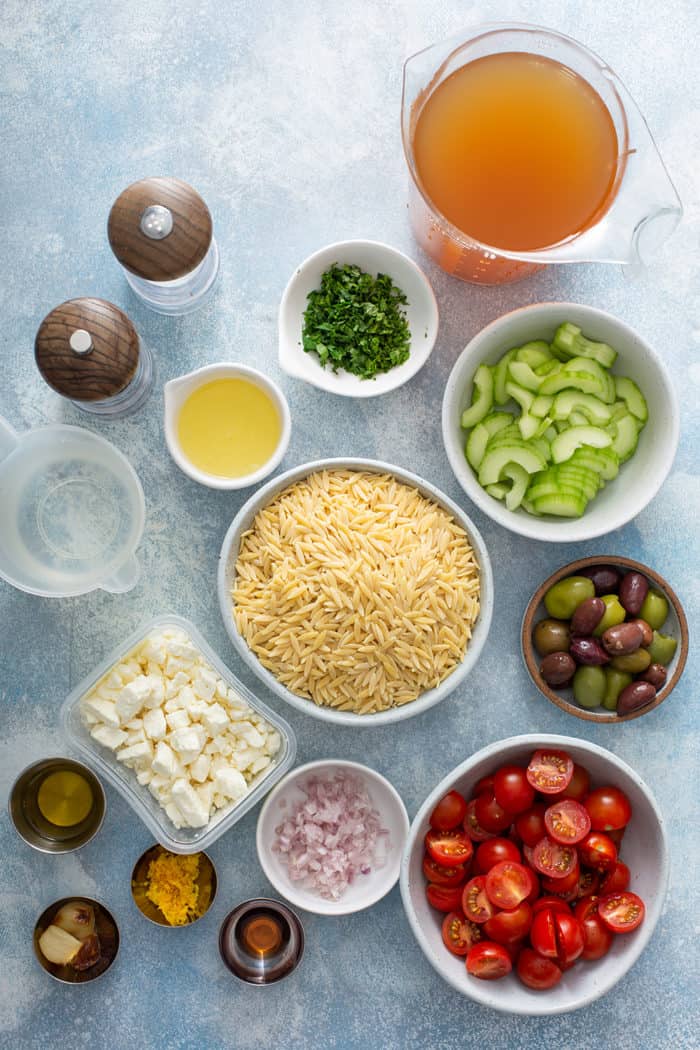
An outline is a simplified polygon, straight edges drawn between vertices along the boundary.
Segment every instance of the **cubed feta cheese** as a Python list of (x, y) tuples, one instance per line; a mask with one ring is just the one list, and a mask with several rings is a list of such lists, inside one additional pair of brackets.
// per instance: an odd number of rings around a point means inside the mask
[(202, 723), (208, 731), (211, 736), (218, 736), (230, 723), (229, 718), (223, 707), (219, 703), (216, 703), (208, 705), (202, 716)]
[(187, 712), (181, 709), (179, 709), (169, 713), (165, 716), (167, 724), (172, 731), (180, 730), (189, 726), (190, 722)]
[(251, 727), (243, 731), (243, 736), (248, 745), (254, 748), (259, 748), (263, 746), (265, 742), (265, 738), (259, 731), (259, 730), (251, 726)]
[(250, 772), (253, 774), (257, 774), (270, 765), (272, 759), (268, 756), (260, 756), (250, 765)]
[(189, 773), (192, 780), (199, 782), (205, 781), (208, 777), (211, 764), (211, 760), (208, 755), (201, 753), (192, 763), (189, 768)]
[(117, 751), (117, 759), (121, 762), (129, 764), (140, 765), (151, 761), (153, 754), (152, 744), (146, 740), (123, 747)]
[(128, 683), (123, 687), (116, 702), (116, 709), (122, 725), (132, 720), (140, 712), (151, 692), (151, 685), (147, 676), (141, 675)]
[(186, 823), (177, 805), (172, 802), (168, 802), (165, 806), (165, 810), (167, 815), (176, 828), (181, 829)]
[(181, 813), (186, 823), (191, 827), (203, 827), (209, 822), (209, 810), (202, 804), (202, 800), (194, 789), (185, 779), (181, 778), (175, 781), (172, 787), (171, 796)]
[(165, 691), (164, 696), (167, 701), (176, 696), (179, 692), (181, 688), (189, 683), (190, 677), (182, 671), (179, 671), (165, 683)]
[(81, 709), (90, 714), (107, 725), (118, 728), (120, 724), (119, 714), (117, 714), (116, 705), (113, 701), (100, 699), (95, 696), (89, 696), (81, 702)]
[(160, 708), (156, 708), (145, 712), (143, 719), (143, 727), (147, 737), (153, 740), (157, 741), (161, 740), (165, 737), (167, 729), (165, 716)]
[(163, 679), (160, 673), (154, 674), (149, 672), (149, 674), (145, 676), (150, 686), (150, 693), (144, 703), (145, 709), (153, 709), (158, 707), (164, 702), (165, 688)]
[(116, 727), (103, 724), (97, 724), (91, 731), (90, 735), (100, 744), (105, 747), (115, 750), (123, 744), (127, 738), (127, 733)]
[(210, 814), (213, 801), (213, 786), (209, 781), (199, 786), (194, 789), (206, 811)]
[(127, 732), (126, 744), (129, 745), (137, 743), (146, 740), (146, 735), (142, 727), (139, 729)]
[(205, 667), (200, 667), (195, 674), (193, 681), (193, 689), (196, 695), (202, 700), (210, 701), (213, 697), (216, 689), (218, 679), (216, 674), (212, 669)]
[(247, 791), (247, 785), (245, 779), (239, 770), (229, 766), (218, 771), (214, 779), (214, 792), (220, 794), (229, 799), (236, 800), (242, 797)]
[(196, 725), (175, 730), (170, 736), (168, 741), (173, 750), (177, 752), (181, 762), (187, 764), (195, 760), (201, 752), (206, 739), (205, 733), (201, 726)]
[(143, 769), (137, 773), (137, 780), (140, 785), (145, 786), (149, 784), (153, 778), (153, 774), (151, 769)]
[(156, 746), (155, 755), (152, 764), (152, 768), (155, 773), (171, 778), (181, 774), (181, 766), (175, 754), (169, 744), (164, 741), (159, 741)]

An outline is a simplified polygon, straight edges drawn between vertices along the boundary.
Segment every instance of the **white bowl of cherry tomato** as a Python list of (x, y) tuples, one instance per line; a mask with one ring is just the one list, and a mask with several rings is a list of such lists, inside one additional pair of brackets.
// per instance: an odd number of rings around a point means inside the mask
[(417, 941), (435, 970), (459, 992), (491, 1008), (518, 1014), (545, 1015), (562, 1013), (583, 1007), (608, 992), (634, 964), (650, 938), (661, 913), (668, 881), (669, 861), (664, 819), (648, 786), (623, 760), (595, 744), (564, 736), (526, 735), (502, 740), (479, 751), (445, 777), (426, 800), (412, 823), (402, 862), (400, 885), (405, 911)]

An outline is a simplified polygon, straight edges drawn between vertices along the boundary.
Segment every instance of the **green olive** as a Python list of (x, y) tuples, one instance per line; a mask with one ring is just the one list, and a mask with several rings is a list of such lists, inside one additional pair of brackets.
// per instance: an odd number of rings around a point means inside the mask
[(606, 608), (604, 613), (593, 633), (597, 637), (601, 637), (604, 632), (609, 628), (624, 622), (626, 616), (626, 612), (619, 599), (618, 594), (602, 595), (602, 599), (605, 604)]
[(549, 616), (559, 619), (570, 619), (579, 604), (586, 599), (595, 596), (595, 587), (592, 580), (579, 576), (570, 576), (559, 581), (546, 592), (544, 599), (544, 603)]
[(652, 661), (649, 651), (641, 648), (631, 653), (615, 656), (611, 661), (609, 666), (614, 670), (626, 672), (634, 675), (642, 673), (648, 668)]
[(654, 590), (649, 590), (645, 598), (638, 616), (646, 621), (654, 630), (659, 630), (664, 624), (668, 615), (669, 608), (669, 604), (665, 596), (658, 591)]
[(607, 709), (612, 711), (616, 710), (618, 698), (623, 689), (630, 684), (633, 680), (632, 674), (612, 668), (606, 667), (604, 672), (606, 679), (606, 685), (605, 694), (602, 701), (602, 705)]
[(551, 619), (543, 619), (537, 623), (533, 635), (533, 639), (536, 650), (542, 657), (555, 652), (567, 651), (570, 643), (570, 632), (568, 624), (559, 620)]
[(575, 699), (583, 708), (594, 708), (601, 705), (606, 691), (606, 674), (601, 666), (580, 666), (575, 673), (573, 680), (573, 691)]
[(652, 663), (657, 663), (667, 667), (673, 658), (678, 644), (677, 640), (671, 636), (661, 634), (656, 630), (654, 630), (651, 644), (647, 647)]

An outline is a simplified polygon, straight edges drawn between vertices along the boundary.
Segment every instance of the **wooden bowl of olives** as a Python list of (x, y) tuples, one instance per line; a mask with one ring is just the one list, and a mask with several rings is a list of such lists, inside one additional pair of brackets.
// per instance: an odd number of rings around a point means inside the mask
[(522, 651), (529, 673), (540, 691), (562, 710), (588, 721), (619, 722), (634, 719), (658, 707), (671, 693), (683, 672), (688, 652), (688, 627), (683, 608), (673, 589), (657, 572), (636, 561), (616, 555), (582, 558), (558, 569), (537, 589), (526, 609), (521, 630)]

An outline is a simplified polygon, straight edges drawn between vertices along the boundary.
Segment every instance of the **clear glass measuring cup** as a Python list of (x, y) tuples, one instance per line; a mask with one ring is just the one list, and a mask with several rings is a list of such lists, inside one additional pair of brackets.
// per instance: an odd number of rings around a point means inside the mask
[(41, 427), (19, 434), (0, 416), (0, 576), (19, 590), (48, 597), (65, 597), (83, 594), (98, 588), (113, 593), (127, 592), (137, 583), (140, 569), (134, 553), (142, 536), (145, 519), (145, 502), (141, 483), (126, 457), (105, 439), (79, 427), (58, 424)]
[[(447, 272), (469, 283), (500, 284), (520, 280), (548, 264), (590, 261), (638, 265), (649, 260), (662, 242), (673, 232), (682, 215), (681, 203), (641, 113), (622, 82), (604, 62), (576, 41), (554, 31), (524, 24), (493, 23), (476, 26), (467, 34), (435, 44), (409, 58), (404, 65), (402, 108), (402, 139), (410, 174), (409, 211), (414, 233), (421, 247)], [(590, 227), (550, 246), (529, 251), (511, 251), (486, 245), (453, 225), (434, 205), (421, 183), (413, 147), (415, 126), (426, 100), (447, 77), (468, 63), (485, 56), (504, 52), (525, 52), (550, 58), (572, 69), (593, 87), (607, 107), (614, 124), (619, 146), (615, 179), (606, 207)]]

